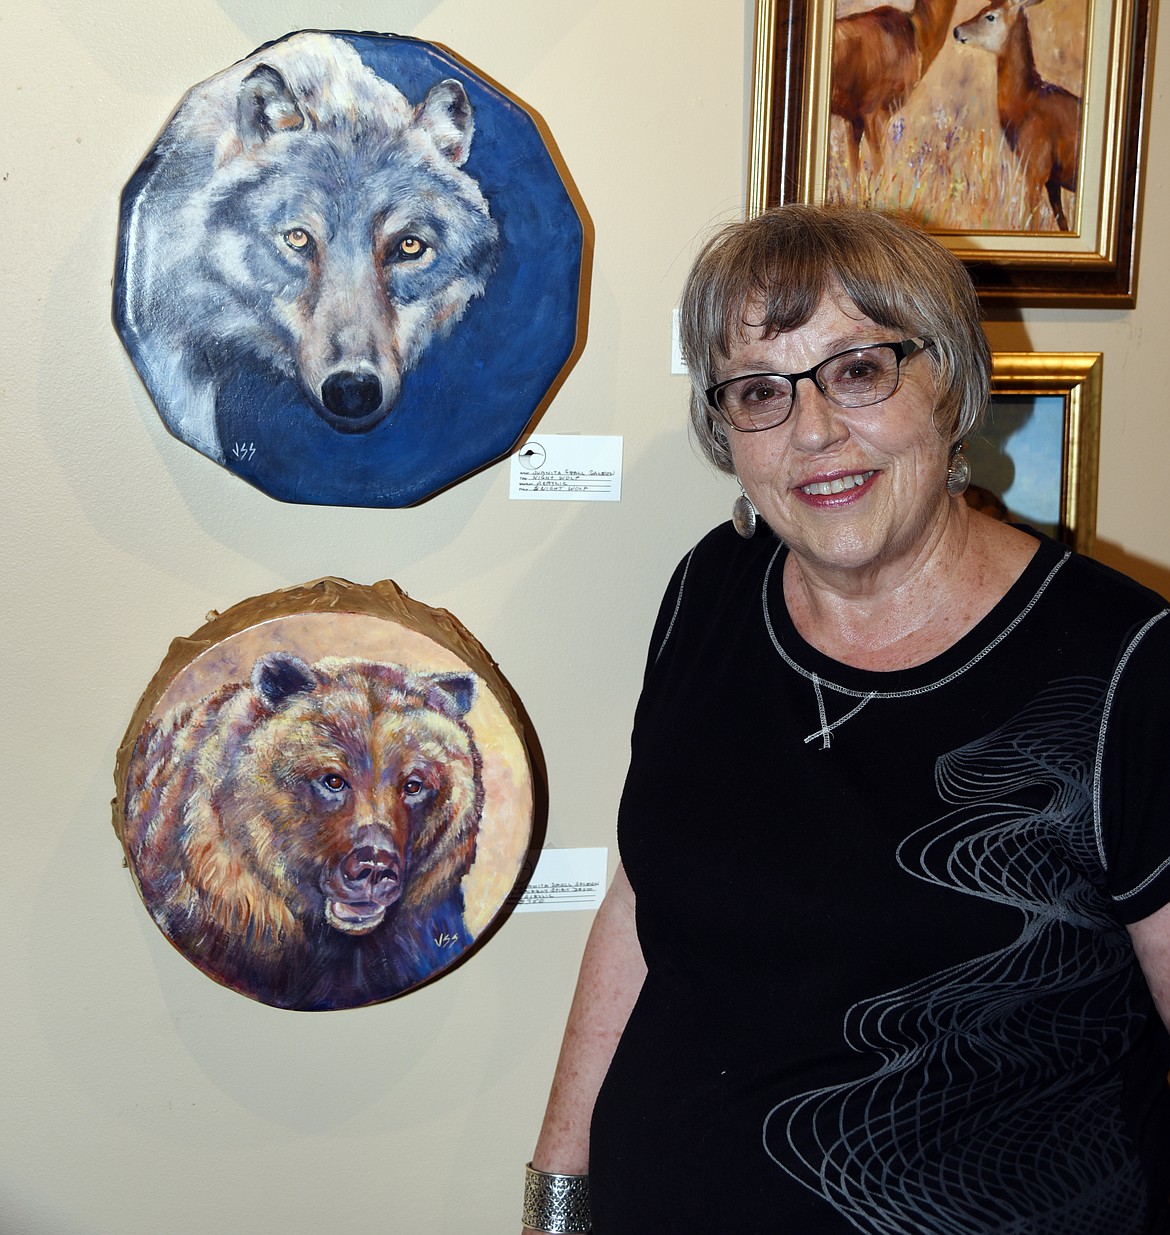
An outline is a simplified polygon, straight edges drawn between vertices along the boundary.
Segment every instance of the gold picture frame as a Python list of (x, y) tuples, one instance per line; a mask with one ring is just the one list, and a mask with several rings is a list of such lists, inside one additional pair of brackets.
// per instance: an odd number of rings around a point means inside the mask
[[(934, 188), (959, 202), (953, 209), (974, 211), (966, 196), (973, 184), (985, 182), (987, 161), (993, 157), (1004, 178), (1022, 173), (996, 118), (996, 57), (956, 44), (951, 27), (979, 10), (982, 0), (956, 0), (939, 57), (960, 55), (964, 73), (980, 74), (984, 89), (963, 95), (984, 119), (977, 132), (953, 117), (932, 145), (934, 162), (926, 163), (908, 140), (892, 157), (905, 160), (903, 184), (896, 188), (875, 174), (872, 187), (858, 175), (854, 194), (843, 199), (917, 216), (968, 265), (984, 303), (1132, 307), (1136, 301), (1138, 222), (1152, 37), (1151, 0), (1088, 0), (1081, 36), (1084, 83), (1078, 185), (1082, 191), (1068, 198), (1068, 231), (1060, 231), (1054, 219), (1031, 215), (1037, 230), (973, 229), (933, 225), (921, 203)], [(749, 216), (776, 204), (841, 200), (829, 178), (831, 166), (840, 166), (846, 123), (831, 114), (831, 75), (836, 6), (833, 0), (757, 0), (748, 200)], [(930, 119), (943, 130), (948, 122), (940, 105), (912, 93), (889, 128), (891, 132), (913, 106), (934, 109)], [(914, 91), (940, 91), (952, 80), (936, 60)], [(981, 171), (959, 173), (955, 159), (974, 159), (978, 147)]]
[(966, 448), (972, 467), (972, 483), (1003, 501), (1010, 518), (1037, 526), (1083, 554), (1092, 555), (1095, 543), (1102, 362), (1102, 353), (996, 352), (993, 356), (991, 407), (985, 425), (970, 438)]

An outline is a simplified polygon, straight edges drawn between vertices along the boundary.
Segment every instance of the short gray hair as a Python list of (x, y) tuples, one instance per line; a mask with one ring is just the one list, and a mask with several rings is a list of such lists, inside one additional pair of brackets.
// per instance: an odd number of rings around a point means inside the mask
[(908, 337), (929, 337), (938, 393), (934, 416), (940, 434), (953, 446), (982, 421), (989, 398), (991, 354), (981, 327), (978, 300), (971, 280), (959, 259), (915, 225), (874, 211), (842, 206), (820, 207), (792, 204), (725, 226), (706, 242), (693, 264), (684, 287), (680, 310), (680, 341), (691, 379), (691, 424), (702, 450), (718, 469), (733, 474), (725, 427), (713, 417), (703, 392), (715, 383), (717, 369), (749, 327), (759, 327), (767, 338), (798, 328), (810, 319), (826, 294), (840, 288), (860, 311), (875, 322)]

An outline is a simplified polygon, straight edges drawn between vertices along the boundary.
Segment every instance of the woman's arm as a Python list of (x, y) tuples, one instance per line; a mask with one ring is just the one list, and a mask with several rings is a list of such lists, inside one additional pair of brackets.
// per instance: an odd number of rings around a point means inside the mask
[(1128, 928), (1136, 955), (1164, 1023), (1170, 1031), (1170, 903), (1148, 917), (1132, 924)]
[(623, 869), (620, 865), (597, 914), (587, 942), (543, 1122), (532, 1161), (537, 1170), (559, 1174), (585, 1174), (588, 1170), (588, 1139), (594, 1102), (647, 971), (635, 930), (635, 896)]

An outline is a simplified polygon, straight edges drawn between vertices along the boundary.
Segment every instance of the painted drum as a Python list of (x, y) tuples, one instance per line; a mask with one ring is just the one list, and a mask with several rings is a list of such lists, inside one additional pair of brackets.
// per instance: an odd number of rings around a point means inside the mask
[(368, 587), (327, 579), (244, 601), (173, 644), (139, 703), (117, 754), (114, 826), (142, 900), (166, 938), (193, 964), (221, 984), (268, 1005), (299, 1010), (328, 1010), (368, 1005), (393, 998), (446, 972), (486, 938), (514, 890), (533, 836), (533, 779), (521, 709), (487, 651), (450, 614), (410, 599), (390, 580)]
[(286, 502), (395, 508), (415, 503), (510, 452), (577, 353), (583, 248), (582, 220), (538, 124), (525, 108), (441, 47), (394, 35), (301, 31), (270, 44), (188, 91), (122, 194), (114, 299), (115, 327), (167, 427), (176, 437), (267, 493)]

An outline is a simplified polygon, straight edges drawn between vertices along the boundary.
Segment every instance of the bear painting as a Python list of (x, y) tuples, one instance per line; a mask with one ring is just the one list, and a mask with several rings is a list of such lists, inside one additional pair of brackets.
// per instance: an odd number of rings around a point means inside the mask
[(201, 969), (223, 984), (262, 1002), (289, 1009), (322, 1010), (359, 1006), (392, 998), (453, 964), (474, 940), (464, 913), (463, 883), (475, 859), (485, 797), (483, 759), (467, 718), (482, 684), (472, 671), (422, 672), (404, 665), (330, 656), (311, 663), (285, 650), (257, 656), (248, 680), (227, 682), (204, 697), (171, 708), (142, 727), (129, 762), (124, 795), (124, 843), (144, 900), (164, 934)]

